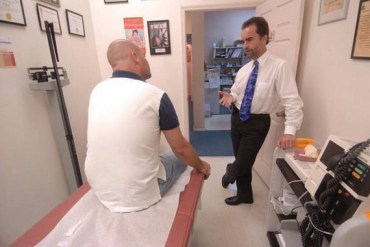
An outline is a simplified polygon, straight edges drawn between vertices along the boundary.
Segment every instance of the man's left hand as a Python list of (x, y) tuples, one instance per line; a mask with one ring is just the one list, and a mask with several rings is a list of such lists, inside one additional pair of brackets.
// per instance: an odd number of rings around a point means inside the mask
[(295, 145), (296, 137), (293, 135), (287, 134), (283, 134), (279, 139), (277, 142), (277, 146), (282, 149), (284, 150), (294, 146)]

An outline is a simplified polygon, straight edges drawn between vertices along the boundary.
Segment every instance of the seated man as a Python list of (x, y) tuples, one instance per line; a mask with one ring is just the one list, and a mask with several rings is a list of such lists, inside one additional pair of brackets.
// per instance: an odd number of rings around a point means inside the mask
[[(113, 71), (112, 78), (107, 79), (98, 84), (91, 93), (88, 116), (88, 131), (87, 135), (88, 147), (85, 165), (85, 171), (88, 182), (99, 200), (112, 212), (131, 212), (145, 209), (159, 201), (185, 169), (185, 164), (194, 167), (208, 178), (210, 174), (210, 165), (199, 158), (193, 148), (185, 139), (180, 131), (178, 119), (173, 106), (167, 94), (158, 88), (145, 82), (151, 75), (149, 64), (140, 48), (128, 40), (114, 40), (108, 48), (107, 57)], [(162, 130), (173, 152), (159, 155), (160, 134)]]

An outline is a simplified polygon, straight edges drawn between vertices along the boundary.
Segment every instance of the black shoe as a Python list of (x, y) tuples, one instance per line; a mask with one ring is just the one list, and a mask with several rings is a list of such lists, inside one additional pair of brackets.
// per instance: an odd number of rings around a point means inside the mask
[(230, 197), (225, 199), (225, 203), (228, 205), (233, 205), (231, 206), (242, 204), (240, 203), (252, 204), (253, 202), (253, 198), (252, 200), (248, 200), (242, 199), (241, 198), (237, 196), (232, 196), (234, 197)]
[(222, 184), (223, 188), (227, 188), (229, 184), (231, 184), (235, 182), (235, 176), (231, 176), (231, 172), (230, 172), (232, 164), (230, 163), (228, 164), (227, 165), (226, 172), (222, 178)]
[(229, 181), (226, 175), (227, 174), (223, 175), (222, 180), (222, 184), (223, 188), (227, 188), (229, 184)]

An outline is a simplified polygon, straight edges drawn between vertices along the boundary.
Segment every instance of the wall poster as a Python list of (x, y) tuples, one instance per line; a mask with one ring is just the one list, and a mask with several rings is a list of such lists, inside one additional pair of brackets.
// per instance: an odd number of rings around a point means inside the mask
[(138, 17), (134, 18), (124, 18), (124, 28), (126, 39), (127, 39), (131, 41), (141, 48), (141, 49), (145, 55), (146, 52), (144, 38), (144, 25), (143, 18), (141, 17)]
[(150, 54), (153, 55), (171, 54), (170, 34), (169, 21), (167, 20), (160, 20), (156, 21), (148, 21), (148, 30), (150, 45)]
[(12, 45), (12, 43), (9, 38), (1, 37), (0, 38), (0, 68), (12, 68), (16, 67), (16, 63)]

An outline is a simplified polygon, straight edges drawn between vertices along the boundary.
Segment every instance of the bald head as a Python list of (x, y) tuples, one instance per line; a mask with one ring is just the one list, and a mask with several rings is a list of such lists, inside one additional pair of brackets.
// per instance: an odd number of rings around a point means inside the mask
[(130, 41), (122, 39), (117, 39), (112, 42), (109, 46), (107, 52), (107, 57), (110, 64), (113, 70), (114, 71), (119, 70), (123, 70), (135, 73), (139, 75), (145, 79), (145, 80), (151, 77), (149, 65), (144, 55), (139, 47)]
[(135, 45), (131, 42), (127, 40), (119, 39), (117, 39), (110, 44), (108, 48), (107, 55), (108, 60), (112, 68), (116, 67), (118, 65), (122, 64), (126, 64), (129, 62), (131, 54), (132, 51), (136, 51), (136, 49)]

